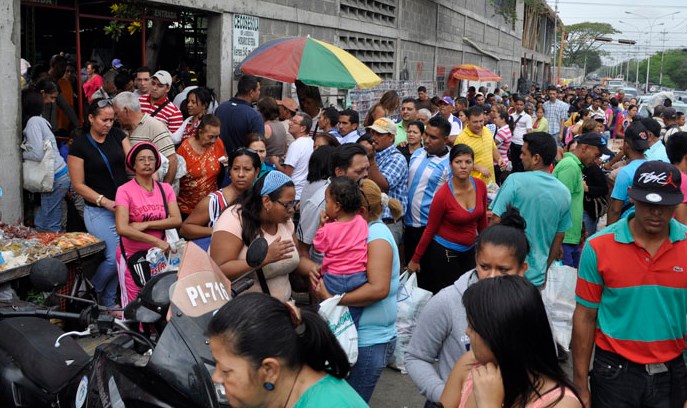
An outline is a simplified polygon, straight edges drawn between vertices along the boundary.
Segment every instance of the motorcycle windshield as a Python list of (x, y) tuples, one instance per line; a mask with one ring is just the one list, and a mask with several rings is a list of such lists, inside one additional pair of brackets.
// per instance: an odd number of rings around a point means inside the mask
[(200, 271), (176, 281), (170, 288), (170, 298), (172, 303), (185, 315), (192, 317), (198, 317), (210, 312), (212, 312), (220, 308), (231, 299), (229, 290), (213, 271)]
[(184, 314), (191, 317), (197, 317), (216, 310), (220, 308), (231, 299), (231, 284), (208, 254), (195, 244), (191, 242), (186, 245), (179, 269), (177, 281), (169, 288), (170, 301)]

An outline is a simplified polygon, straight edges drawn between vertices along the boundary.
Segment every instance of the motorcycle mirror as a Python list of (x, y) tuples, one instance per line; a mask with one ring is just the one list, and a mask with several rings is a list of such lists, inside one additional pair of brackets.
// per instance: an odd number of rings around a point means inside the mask
[(259, 237), (252, 241), (249, 246), (247, 250), (246, 257), (246, 261), (248, 265), (252, 268), (259, 266), (263, 262), (266, 257), (268, 249), (268, 244), (265, 238)]
[(125, 318), (144, 323), (153, 323), (159, 320), (161, 315), (165, 314), (170, 303), (169, 290), (171, 286), (177, 279), (176, 272), (165, 272), (155, 276), (145, 284), (134, 301), (128, 304), (125, 309)]
[(52, 292), (66, 284), (68, 279), (68, 271), (64, 262), (54, 258), (46, 258), (39, 260), (32, 265), (30, 275), (30, 282), (32, 283), (33, 287), (42, 292)]

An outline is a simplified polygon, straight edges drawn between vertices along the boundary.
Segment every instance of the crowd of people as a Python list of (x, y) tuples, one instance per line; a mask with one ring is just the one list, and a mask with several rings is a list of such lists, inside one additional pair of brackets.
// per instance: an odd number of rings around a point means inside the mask
[[(246, 74), (239, 79), (235, 97), (218, 102), (210, 88), (194, 85), (190, 72), (171, 73), (142, 67), (127, 76), (116, 61), (101, 77), (96, 63), (86, 63), (86, 119), (61, 152), (54, 135), (73, 118), (61, 80), (70, 64), (56, 55), (47, 71), (35, 77), (22, 93), (25, 160), (41, 161), (46, 148), (56, 151), (54, 191), (42, 193), (33, 225), (43, 231), (64, 229), (63, 201), (67, 195), (81, 213), (86, 230), (106, 243), (105, 257), (92, 278), (101, 305), (114, 309), (127, 305), (140, 290), (141, 280), (130, 258), (153, 247), (169, 251), (165, 230), (173, 229), (203, 248), (231, 281), (250, 273), (257, 285), (219, 311), (210, 328), (210, 346), (219, 366), (212, 379), (227, 386), (227, 394), (236, 406), (319, 406), (334, 394), (343, 401), (338, 406), (366, 406), (396, 345), (396, 298), (402, 269), (418, 274), (418, 285), (434, 294), (419, 319), (405, 357), (409, 374), (430, 406), (461, 407), (491, 405), (529, 407), (680, 406), (687, 400), (687, 372), (684, 359), (687, 306), (687, 239), (687, 137), (671, 104), (655, 107), (652, 118), (638, 116), (636, 100), (595, 87), (533, 89), (528, 95), (470, 87), (464, 97), (431, 97), (423, 86), (410, 98), (389, 90), (367, 113), (325, 106), (312, 92), (280, 100), (261, 95), (260, 80)], [(550, 267), (556, 260), (579, 270), (573, 330), (574, 378), (568, 379), (558, 364), (555, 345), (540, 295)], [(358, 332), (358, 361), (351, 367), (318, 316), (287, 304), (296, 292), (307, 292), (313, 305), (336, 294), (348, 306)], [(246, 261), (247, 247), (258, 236), (268, 241), (267, 256), (257, 272)], [(621, 152), (608, 149), (612, 139), (623, 139)], [(588, 384), (591, 351), (595, 347), (590, 391)], [(185, 84), (173, 99), (170, 90), (179, 81)], [(53, 120), (55, 111), (65, 115), (62, 125)]]

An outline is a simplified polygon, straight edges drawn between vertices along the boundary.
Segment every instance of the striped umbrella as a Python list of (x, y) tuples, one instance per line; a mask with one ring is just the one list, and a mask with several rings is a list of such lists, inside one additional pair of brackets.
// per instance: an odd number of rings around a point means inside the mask
[(293, 83), (299, 80), (308, 85), (342, 88), (371, 88), (381, 83), (382, 79), (355, 57), (342, 49), (322, 41), (309, 37), (297, 37), (293, 38), (283, 38), (270, 41), (261, 45), (246, 57), (240, 65), (240, 70), (244, 73), (289, 83)]
[(499, 75), (488, 69), (474, 65), (470, 64), (463, 64), (456, 67), (452, 70), (451, 76), (456, 79), (462, 80), (479, 81), (499, 81), (502, 79)]

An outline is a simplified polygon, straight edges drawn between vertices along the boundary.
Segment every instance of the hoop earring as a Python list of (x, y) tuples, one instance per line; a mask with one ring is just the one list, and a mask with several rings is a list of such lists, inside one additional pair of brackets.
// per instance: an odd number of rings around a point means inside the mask
[(275, 387), (273, 383), (269, 382), (265, 382), (263, 385), (264, 389), (268, 391), (273, 391)]

